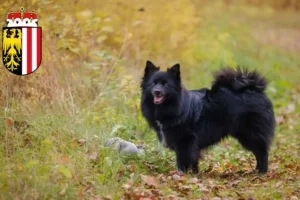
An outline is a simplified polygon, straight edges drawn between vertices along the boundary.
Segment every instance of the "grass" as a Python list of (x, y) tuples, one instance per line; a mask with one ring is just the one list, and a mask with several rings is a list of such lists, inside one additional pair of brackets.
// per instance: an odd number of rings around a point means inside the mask
[[(59, 3), (52, 7), (45, 2), (37, 4), (41, 12), (45, 9), (45, 14), (41, 20), (45, 33), (56, 33), (52, 35), (47, 34), (44, 39), (43, 64), (36, 74), (25, 77), (14, 77), (2, 68), (0, 79), (3, 86), (1, 90), (1, 116), (10, 119), (0, 122), (0, 183), (0, 199), (138, 199), (143, 198), (159, 199), (191, 199), (195, 198), (210, 199), (214, 197), (238, 199), (287, 199), (299, 197), (300, 129), (299, 117), (300, 105), (300, 67), (299, 47), (293, 45), (299, 38), (296, 33), (300, 27), (299, 14), (291, 11), (278, 12), (268, 7), (254, 7), (244, 4), (235, 4), (229, 5), (216, 1), (204, 4), (191, 3), (183, 0), (178, 0), (174, 5), (166, 4), (145, 6), (144, 2), (134, 2), (133, 6), (125, 3), (116, 8), (109, 4), (99, 5), (99, 11), (92, 12), (94, 8), (84, 9), (86, 5), (82, 2), (66, 10), (67, 19), (52, 25), (51, 12), (62, 18), (63, 2)], [(182, 63), (182, 76), (186, 87), (190, 89), (210, 86), (213, 71), (224, 65), (239, 65), (257, 69), (269, 79), (268, 94), (273, 102), (277, 120), (276, 136), (270, 154), (270, 168), (268, 174), (259, 176), (251, 171), (255, 166), (254, 156), (244, 150), (234, 139), (228, 139), (204, 153), (204, 159), (199, 162), (200, 173), (196, 175), (183, 175), (175, 171), (175, 160), (174, 153), (161, 147), (153, 131), (149, 129), (140, 112), (139, 103), (139, 81), (147, 58), (158, 64), (163, 64), (163, 69), (177, 62)], [(145, 146), (144, 152), (139, 155), (128, 156), (116, 152), (114, 148), (104, 147), (104, 142), (111, 137), (119, 137)], [(25, 121), (31, 126), (23, 132), (14, 125), (15, 121)], [(99, 17), (98, 27), (84, 17)], [(128, 29), (126, 33), (112, 31), (124, 25)], [(184, 5), (185, 12), (176, 15), (176, 10)], [(118, 15), (108, 16), (112, 8), (118, 10)], [(77, 24), (76, 28), (65, 24), (72, 23), (72, 18)], [(159, 19), (163, 19), (171, 23), (154, 22)], [(140, 27), (131, 27), (130, 23), (137, 24), (141, 23)], [(144, 6), (145, 11), (136, 11)], [(144, 179), (139, 175), (147, 175)], [(173, 34), (170, 38), (169, 29)], [(161, 9), (156, 14), (155, 9)]]

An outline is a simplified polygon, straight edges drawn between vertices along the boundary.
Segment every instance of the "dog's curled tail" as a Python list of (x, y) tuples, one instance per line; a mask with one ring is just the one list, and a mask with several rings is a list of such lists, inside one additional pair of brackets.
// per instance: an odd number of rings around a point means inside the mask
[(256, 71), (251, 71), (251, 72), (244, 68), (237, 67), (237, 69), (235, 70), (231, 68), (227, 67), (228, 68), (224, 68), (219, 71), (215, 72), (214, 77), (215, 79), (212, 85), (212, 92), (217, 90), (221, 87), (225, 87), (232, 90), (237, 92), (247, 90), (245, 89), (253, 90), (259, 92), (263, 92), (266, 88), (267, 84), (267, 80), (261, 75)]

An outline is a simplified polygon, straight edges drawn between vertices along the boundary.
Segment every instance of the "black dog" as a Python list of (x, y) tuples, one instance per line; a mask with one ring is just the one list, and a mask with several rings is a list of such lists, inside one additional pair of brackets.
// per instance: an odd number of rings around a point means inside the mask
[(230, 135), (237, 139), (245, 148), (253, 152), (257, 161), (256, 169), (261, 173), (266, 173), (268, 169), (268, 153), (270, 145), (274, 135), (275, 122), (272, 104), (264, 92), (267, 84), (266, 80), (256, 72), (251, 72), (237, 68), (237, 70), (229, 68), (225, 68), (214, 74), (215, 79), (211, 89), (204, 88), (199, 90), (188, 90), (184, 88), (181, 82), (180, 71), (180, 65), (176, 64), (165, 72), (160, 70), (152, 62), (147, 61), (143, 79), (141, 83), (142, 94), (141, 107), (143, 115), (146, 119), (151, 127), (156, 130), (158, 138), (163, 145), (175, 151), (179, 170), (186, 171), (191, 168), (194, 172), (198, 172), (198, 162), (200, 151), (218, 142), (227, 136)]

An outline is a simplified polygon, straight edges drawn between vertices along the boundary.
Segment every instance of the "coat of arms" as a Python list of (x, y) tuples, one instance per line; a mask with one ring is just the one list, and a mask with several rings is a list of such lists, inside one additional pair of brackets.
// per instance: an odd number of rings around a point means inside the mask
[(23, 7), (18, 11), (12, 11), (8, 12), (6, 21), (7, 23), (7, 27), (3, 27), (3, 46), (2, 50), (3, 54), (3, 62), (5, 67), (11, 72), (18, 75), (26, 75), (31, 73), (38, 69), (41, 63), (42, 55), (42, 28), (38, 26), (38, 15), (33, 11), (25, 11)]

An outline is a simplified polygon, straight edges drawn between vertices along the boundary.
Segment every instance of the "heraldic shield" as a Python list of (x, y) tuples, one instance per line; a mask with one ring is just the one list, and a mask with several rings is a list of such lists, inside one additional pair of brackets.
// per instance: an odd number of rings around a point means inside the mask
[(24, 8), (21, 8), (21, 12), (15, 12), (11, 11), (8, 15), (7, 22), (8, 26), (3, 28), (2, 34), (3, 38), (2, 54), (4, 66), (11, 72), (18, 75), (25, 75), (30, 74), (38, 69), (41, 63), (42, 55), (42, 28), (37, 26), (37, 15), (33, 11), (29, 12), (24, 12)]

